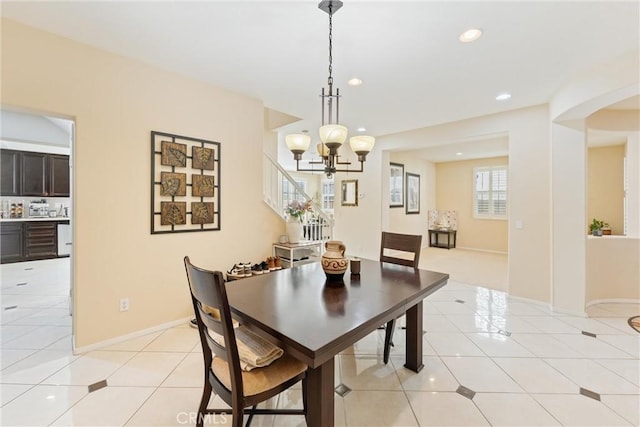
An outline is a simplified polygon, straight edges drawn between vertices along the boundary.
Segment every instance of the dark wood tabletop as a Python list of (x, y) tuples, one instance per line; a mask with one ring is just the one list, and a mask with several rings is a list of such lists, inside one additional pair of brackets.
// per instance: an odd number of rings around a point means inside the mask
[(263, 274), (228, 283), (227, 293), (234, 317), (246, 326), (283, 348), (289, 353), (309, 365), (309, 426), (333, 426), (333, 383), (334, 357), (339, 353), (390, 320), (407, 312), (407, 367), (418, 372), (422, 366), (422, 299), (446, 285), (449, 275), (376, 261), (361, 259), (361, 275), (353, 276), (347, 272), (342, 283), (327, 282), (320, 263), (313, 263)]

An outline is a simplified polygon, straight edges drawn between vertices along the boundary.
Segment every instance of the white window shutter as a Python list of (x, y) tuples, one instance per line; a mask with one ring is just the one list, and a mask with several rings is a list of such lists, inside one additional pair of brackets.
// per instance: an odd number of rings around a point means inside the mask
[(474, 216), (482, 218), (507, 218), (507, 166), (494, 166), (492, 167), (475, 168), (475, 174), (474, 203)]

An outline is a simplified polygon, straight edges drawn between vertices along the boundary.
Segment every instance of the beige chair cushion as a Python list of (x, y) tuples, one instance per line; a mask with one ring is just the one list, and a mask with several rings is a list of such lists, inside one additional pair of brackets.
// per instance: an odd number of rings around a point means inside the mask
[[(284, 354), (283, 356), (268, 366), (263, 368), (257, 368), (250, 371), (242, 371), (243, 384), (245, 396), (252, 396), (271, 389), (307, 370), (307, 365), (291, 356)], [(226, 361), (219, 357), (215, 357), (212, 362), (211, 368), (215, 376), (224, 384), (227, 389), (231, 390), (231, 384), (229, 367)]]
[[(236, 340), (241, 368), (245, 371), (250, 371), (255, 368), (268, 366), (283, 355), (284, 351), (275, 345), (246, 328), (238, 325), (235, 329)], [(217, 343), (223, 347), (225, 346), (224, 337), (209, 329), (208, 332), (209, 336)]]
[(219, 320), (221, 319), (219, 310), (213, 307), (203, 304), (202, 303), (202, 307), (203, 311), (211, 315), (214, 319)]

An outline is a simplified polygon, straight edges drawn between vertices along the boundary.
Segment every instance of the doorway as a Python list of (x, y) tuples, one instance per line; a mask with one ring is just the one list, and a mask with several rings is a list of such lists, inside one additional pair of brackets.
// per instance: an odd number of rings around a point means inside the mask
[[(16, 153), (17, 159), (19, 184), (13, 194), (1, 193), (3, 230), (8, 225), (21, 231), (20, 237), (15, 239), (18, 245), (16, 258), (0, 265), (2, 312), (1, 331), (3, 352), (2, 369), (42, 349), (71, 352), (74, 333), (72, 323), (73, 295), (72, 210), (74, 121), (70, 119), (30, 112), (18, 111), (3, 107), (1, 111), (0, 143), (3, 153)], [(23, 166), (36, 159), (42, 166), (42, 192), (36, 192), (24, 182), (32, 182), (31, 169)], [(21, 213), (10, 209), (12, 205), (21, 206)], [(44, 233), (45, 239), (35, 232)]]

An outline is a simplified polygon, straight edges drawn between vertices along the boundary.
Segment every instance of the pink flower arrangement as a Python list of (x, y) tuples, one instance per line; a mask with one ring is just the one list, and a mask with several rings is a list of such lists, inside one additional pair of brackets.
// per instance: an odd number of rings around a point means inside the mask
[(289, 202), (285, 210), (285, 211), (289, 216), (291, 218), (296, 218), (300, 222), (302, 222), (302, 218), (306, 212), (312, 212), (313, 210), (312, 204), (312, 200), (307, 200), (309, 201), (304, 202), (297, 200)]

